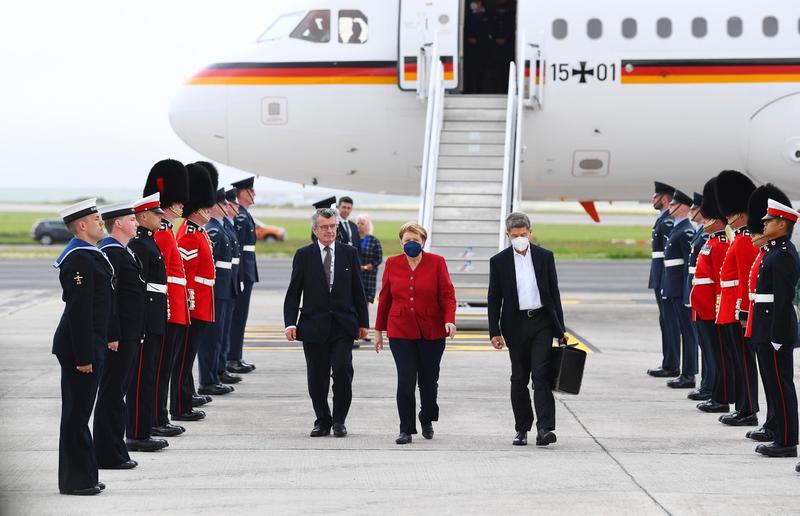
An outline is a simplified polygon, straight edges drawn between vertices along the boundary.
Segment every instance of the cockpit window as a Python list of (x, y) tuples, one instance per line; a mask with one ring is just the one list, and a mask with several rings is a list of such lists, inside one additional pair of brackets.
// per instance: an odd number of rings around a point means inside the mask
[(362, 44), (366, 42), (368, 38), (368, 27), (367, 18), (360, 10), (339, 10), (338, 39), (339, 43), (354, 44)]
[(303, 10), (282, 15), (275, 19), (271, 25), (261, 34), (257, 40), (258, 43), (266, 41), (286, 38), (297, 25), (304, 15)]
[(330, 10), (311, 10), (303, 19), (292, 32), (290, 37), (312, 42), (325, 43), (330, 41)]

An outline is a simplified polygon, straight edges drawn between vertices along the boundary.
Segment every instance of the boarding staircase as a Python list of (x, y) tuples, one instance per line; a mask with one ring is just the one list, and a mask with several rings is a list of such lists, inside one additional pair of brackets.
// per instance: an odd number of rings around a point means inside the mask
[(425, 250), (445, 256), (455, 288), (458, 305), (457, 326), (464, 328), (486, 328), (486, 307), (490, 257), (507, 245), (504, 222), (505, 216), (516, 208), (520, 200), (519, 176), (520, 148), (518, 136), (521, 129), (521, 106), (517, 85), (524, 75), (518, 74), (514, 62), (509, 68), (509, 95), (470, 95), (446, 94), (443, 84), (443, 69), (433, 46), (426, 90), (421, 91), (428, 102), (421, 182), (419, 221), (429, 232)]

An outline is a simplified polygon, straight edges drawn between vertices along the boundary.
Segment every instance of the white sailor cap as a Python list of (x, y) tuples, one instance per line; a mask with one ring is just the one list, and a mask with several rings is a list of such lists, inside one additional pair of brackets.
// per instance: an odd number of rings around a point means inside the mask
[(789, 206), (786, 205), (772, 199), (768, 199), (767, 213), (761, 220), (768, 220), (778, 218), (782, 218), (792, 222), (797, 222), (798, 218), (800, 218), (800, 213)]
[(60, 211), (59, 214), (65, 224), (66, 224), (90, 214), (98, 211), (96, 204), (96, 198), (90, 198), (67, 207)]
[(98, 208), (103, 220), (110, 220), (119, 217), (132, 214), (134, 213), (134, 201), (125, 201), (105, 206)]
[(161, 193), (157, 192), (153, 194), (143, 198), (133, 203), (134, 213), (140, 213), (146, 211), (153, 211), (157, 213), (164, 213), (160, 206), (160, 194)]

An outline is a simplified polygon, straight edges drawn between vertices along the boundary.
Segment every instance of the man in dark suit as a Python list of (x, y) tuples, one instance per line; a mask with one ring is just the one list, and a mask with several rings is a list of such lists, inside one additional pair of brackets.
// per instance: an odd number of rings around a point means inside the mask
[(555, 427), (555, 405), (551, 388), (550, 361), (552, 342), (554, 338), (565, 344), (564, 323), (553, 252), (530, 243), (531, 227), (529, 218), (523, 213), (514, 212), (506, 218), (507, 236), (512, 245), (491, 258), (488, 294), (488, 314), (491, 343), (496, 350), (508, 345), (512, 368), (511, 383), (511, 399), (515, 420), (516, 434), (513, 445), (527, 445), (527, 433), (531, 430), (534, 418), (528, 388), (528, 381), (532, 376), (537, 422), (536, 445), (543, 446), (556, 442)]
[[(345, 421), (352, 398), (351, 386), (353, 377), (352, 356), (353, 340), (367, 337), (369, 325), (367, 305), (360, 274), (360, 266), (356, 248), (336, 241), (337, 229), (336, 211), (331, 209), (319, 209), (312, 218), (312, 229), (318, 241), (300, 249), (295, 253), (291, 278), (284, 302), (285, 333), (289, 341), (302, 340), (307, 366), (308, 389), (317, 419), (310, 437), (329, 435), (332, 426), (336, 437), (347, 436)], [(331, 375), (333, 379), (334, 406), (332, 414), (327, 399)], [(301, 296), (304, 304), (300, 309)]]
[(357, 248), (360, 241), (357, 225), (348, 219), (352, 212), (353, 206), (353, 199), (347, 196), (344, 196), (339, 199), (337, 206), (339, 214), (339, 224), (337, 230), (337, 240)]

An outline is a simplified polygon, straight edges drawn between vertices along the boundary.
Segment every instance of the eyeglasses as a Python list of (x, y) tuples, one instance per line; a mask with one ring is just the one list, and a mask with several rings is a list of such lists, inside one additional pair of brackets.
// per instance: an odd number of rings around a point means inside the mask
[(319, 225), (316, 227), (324, 231), (333, 230), (335, 230), (337, 226), (336, 224), (332, 224), (328, 225)]

